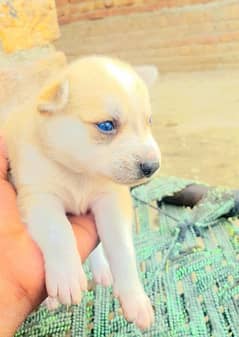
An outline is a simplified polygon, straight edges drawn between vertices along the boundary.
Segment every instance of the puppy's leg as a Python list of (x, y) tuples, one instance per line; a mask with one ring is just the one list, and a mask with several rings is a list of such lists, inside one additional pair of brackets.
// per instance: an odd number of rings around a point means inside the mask
[(90, 264), (94, 279), (97, 284), (100, 284), (106, 287), (111, 285), (113, 282), (111, 271), (107, 260), (104, 254), (102, 244), (100, 243), (95, 250), (91, 253), (89, 258), (90, 260)]
[(114, 280), (114, 293), (119, 297), (125, 317), (130, 321), (133, 321), (142, 329), (148, 328), (153, 322), (154, 316), (153, 310), (149, 299), (145, 293), (139, 279), (137, 271), (135, 256), (132, 237), (132, 212), (131, 199), (129, 192), (126, 188), (122, 188), (118, 191), (104, 196), (100, 198), (91, 206), (95, 217), (98, 231), (109, 261)]
[(19, 207), (22, 214), (23, 218), (27, 225), (32, 238), (36, 241), (40, 248), (44, 257), (45, 267), (46, 286), (48, 294), (51, 298), (57, 299), (62, 303), (67, 305), (79, 303), (81, 298), (81, 290), (86, 290), (87, 284), (86, 278), (82, 266), (80, 257), (78, 252), (75, 238), (70, 224), (65, 215), (64, 208), (60, 201), (54, 196), (47, 194), (30, 195), (22, 197), (20, 193), (18, 199)]

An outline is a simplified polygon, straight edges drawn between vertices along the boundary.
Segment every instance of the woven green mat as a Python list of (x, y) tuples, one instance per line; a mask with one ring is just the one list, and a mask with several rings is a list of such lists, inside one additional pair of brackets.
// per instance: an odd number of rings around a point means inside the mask
[[(41, 307), (29, 317), (18, 331), (14, 337), (79, 337), (138, 337), (142, 336), (155, 337), (239, 337), (239, 228), (236, 217), (230, 219), (229, 216), (237, 216), (239, 212), (239, 203), (232, 191), (220, 189), (213, 189), (201, 203), (192, 209), (169, 205), (159, 201), (164, 197), (182, 189), (193, 182), (175, 178), (162, 178), (154, 180), (148, 184), (134, 189), (132, 193), (135, 203), (135, 232), (134, 237), (139, 271), (145, 289), (151, 300), (155, 310), (155, 323), (150, 330), (142, 332), (132, 323), (128, 323), (122, 315), (119, 303), (112, 295), (112, 289), (99, 286), (94, 287), (86, 293), (80, 305), (67, 308), (63, 306), (51, 314), (46, 308)], [(87, 262), (84, 267), (90, 280), (91, 274)]]

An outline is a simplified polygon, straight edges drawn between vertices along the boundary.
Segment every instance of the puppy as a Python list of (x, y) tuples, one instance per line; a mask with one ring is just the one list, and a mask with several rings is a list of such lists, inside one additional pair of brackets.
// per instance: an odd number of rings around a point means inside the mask
[(151, 109), (147, 86), (156, 80), (157, 72), (154, 67), (147, 66), (134, 69), (129, 65), (118, 60), (99, 56), (82, 58), (67, 66), (47, 82), (36, 99), (29, 99), (29, 104), (9, 114), (2, 126), (1, 131), (7, 144), (13, 182), (17, 190), (17, 199), (22, 218), (26, 224), (30, 233), (41, 249), (45, 264), (46, 289), (53, 304), (56, 298), (62, 303), (67, 305), (80, 303), (82, 291), (87, 289), (87, 283), (71, 226), (64, 213), (83, 214), (90, 210), (94, 215), (99, 235), (103, 246), (97, 247), (90, 257), (95, 281), (107, 286), (113, 281), (114, 294), (119, 297), (125, 317), (130, 321), (134, 321), (142, 329), (147, 328), (153, 323), (154, 315), (150, 302), (141, 285), (137, 272), (132, 237), (132, 207), (129, 187), (144, 182), (159, 168), (160, 154), (158, 147), (151, 134)]

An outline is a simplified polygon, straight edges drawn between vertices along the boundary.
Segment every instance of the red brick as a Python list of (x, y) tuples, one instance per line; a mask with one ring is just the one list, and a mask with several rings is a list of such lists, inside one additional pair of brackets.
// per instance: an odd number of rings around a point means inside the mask
[(236, 18), (234, 19), (239, 18), (239, 3), (237, 4), (236, 4), (225, 6), (223, 13), (224, 14), (224, 18), (226, 18), (231, 19)]
[(191, 47), (189, 46), (185, 46), (183, 47), (179, 50), (179, 54), (182, 55), (190, 55), (191, 53)]
[(63, 17), (58, 17), (58, 21), (60, 25), (68, 24), (72, 22), (72, 20), (68, 15), (67, 17), (61, 16)]
[(68, 0), (69, 3), (73, 3), (73, 4), (77, 3), (81, 3), (86, 2), (84, 3), (91, 1), (89, 0)]
[(239, 20), (233, 20), (229, 21), (226, 21), (225, 23), (226, 29), (224, 30), (228, 30), (231, 31), (235, 30), (239, 31)]
[(239, 40), (239, 31), (237, 32), (233, 32), (225, 33), (221, 36), (220, 37), (220, 41), (225, 42), (230, 42), (235, 40)]
[(93, 1), (84, 1), (86, 2), (72, 4), (69, 6), (70, 10), (70, 16), (72, 17), (76, 16), (76, 17), (80, 14), (93, 11), (95, 10), (95, 2)]
[(55, 0), (56, 4), (57, 7), (62, 6), (68, 4), (68, 0)]
[(165, 15), (161, 15), (158, 20), (158, 24), (160, 27), (164, 27), (168, 26), (168, 21), (166, 16)]
[[(106, 0), (102, 1), (103, 3), (103, 7), (109, 8), (113, 6), (114, 6), (114, 1), (112, 0)], [(97, 4), (97, 1), (96, 2)]]
[(68, 4), (64, 6), (62, 6), (57, 8), (57, 12), (58, 16), (59, 19), (63, 17), (68, 17), (68, 16), (70, 12), (70, 8)]
[(105, 1), (103, 0), (97, 0), (99, 1), (95, 1), (94, 4), (94, 10), (104, 9), (105, 7)]

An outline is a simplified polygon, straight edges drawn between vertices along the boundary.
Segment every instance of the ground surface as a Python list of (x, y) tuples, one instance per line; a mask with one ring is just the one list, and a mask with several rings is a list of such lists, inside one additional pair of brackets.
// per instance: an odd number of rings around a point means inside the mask
[(239, 148), (239, 72), (223, 72), (178, 74), (163, 76), (154, 89), (152, 93), (154, 115), (154, 129), (155, 135), (161, 147), (163, 157), (162, 174), (167, 175), (175, 175), (183, 177), (199, 179), (211, 184), (217, 184), (230, 186), (239, 188), (239, 172), (238, 168)]
[[(238, 168), (239, 148), (239, 70), (224, 70), (211, 72), (163, 74), (152, 91), (152, 96), (154, 115), (154, 132), (161, 148), (163, 161), (161, 175), (173, 175), (201, 180), (214, 185), (218, 184), (239, 188), (239, 172)], [(87, 21), (61, 27), (62, 36), (56, 43), (57, 48), (65, 51), (71, 61), (80, 55), (96, 52), (118, 55), (132, 61), (135, 57), (136, 63), (144, 62), (144, 53), (146, 61), (149, 50), (138, 50), (131, 39), (123, 38), (115, 39), (115, 34), (124, 29), (124, 22), (129, 24), (129, 18), (125, 19), (117, 17), (99, 21)], [(152, 45), (152, 52), (157, 53), (153, 47), (160, 37), (155, 30), (148, 30), (146, 25), (145, 36), (148, 46)], [(138, 21), (131, 16), (132, 28)], [(102, 33), (105, 37), (104, 42), (102, 36)], [(139, 30), (142, 34), (142, 26)]]

